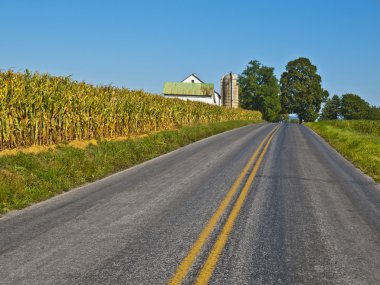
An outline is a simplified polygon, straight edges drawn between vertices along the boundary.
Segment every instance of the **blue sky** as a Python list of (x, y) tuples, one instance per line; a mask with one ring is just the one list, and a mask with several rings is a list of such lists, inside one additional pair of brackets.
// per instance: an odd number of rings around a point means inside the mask
[(285, 68), (287, 62), (301, 56), (308, 57), (317, 67), (322, 79), (322, 86), (332, 94), (357, 93), (372, 104), (380, 105), (380, 0), (344, 1), (339, 0), (238, 1), (213, 0), (173, 1), (88, 0), (42, 1), (0, 0), (0, 24), (1, 28), (0, 45), (0, 69), (5, 70), (11, 68), (20, 72), (27, 68), (34, 71), (47, 72), (57, 75), (71, 75), (75, 79), (97, 84), (110, 84), (157, 93), (162, 93), (163, 81), (179, 81), (189, 74), (196, 73), (205, 81), (214, 83), (218, 91), (221, 76), (231, 71), (240, 74), (250, 60), (257, 59), (265, 65), (274, 67), (278, 79)]

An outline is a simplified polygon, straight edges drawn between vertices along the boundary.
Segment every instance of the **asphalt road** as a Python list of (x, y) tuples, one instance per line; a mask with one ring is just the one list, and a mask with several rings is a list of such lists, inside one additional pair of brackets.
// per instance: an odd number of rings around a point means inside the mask
[[(0, 284), (165, 284), (169, 282), (224, 284), (380, 284), (380, 187), (343, 158), (307, 127), (293, 124), (261, 124), (248, 126), (211, 137), (114, 175), (22, 210), (13, 212), (0, 219)], [(279, 127), (270, 140), (270, 133)], [(235, 182), (240, 175), (242, 183)]]

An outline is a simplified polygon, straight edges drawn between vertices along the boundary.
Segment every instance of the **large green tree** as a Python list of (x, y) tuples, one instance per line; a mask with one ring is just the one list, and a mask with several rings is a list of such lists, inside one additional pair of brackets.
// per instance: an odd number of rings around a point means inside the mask
[(343, 96), (342, 94), (341, 105), (341, 113), (344, 119), (349, 120), (361, 119), (365, 119), (368, 118), (369, 113), (371, 109), (369, 103), (367, 102), (358, 95), (354, 94), (344, 94)]
[(286, 66), (286, 71), (282, 74), (280, 82), (281, 86), (281, 95), (282, 113), (296, 113), (301, 124), (304, 121), (314, 121), (318, 116), (322, 103), (328, 98), (328, 92), (321, 87), (321, 77), (317, 73), (317, 67), (311, 63), (309, 59), (302, 57), (289, 62)]
[(280, 89), (278, 81), (274, 74), (274, 68), (262, 65), (259, 61), (253, 59), (248, 65), (241, 75), (240, 74), (238, 80), (240, 88), (239, 97), (241, 107), (245, 109), (259, 110), (263, 114), (263, 118), (268, 121), (276, 121), (280, 119), (281, 104), (280, 99)]
[(321, 120), (335, 120), (339, 118), (341, 111), (340, 112), (341, 106), (341, 101), (339, 96), (338, 95), (334, 95), (331, 99), (327, 99), (326, 103), (322, 111), (321, 118)]

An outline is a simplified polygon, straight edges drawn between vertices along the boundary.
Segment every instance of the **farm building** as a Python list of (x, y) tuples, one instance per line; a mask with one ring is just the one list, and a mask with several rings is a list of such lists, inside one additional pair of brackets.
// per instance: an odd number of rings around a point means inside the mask
[(214, 84), (210, 83), (206, 83), (201, 80), (196, 74), (191, 74), (180, 82), (164, 82), (164, 97), (169, 98), (179, 98), (177, 99), (196, 101), (207, 103), (213, 105), (221, 106), (221, 95), (214, 90)]
[(238, 108), (239, 106), (239, 96), (238, 79), (238, 75), (231, 72), (231, 73), (228, 74), (222, 77), (221, 82), (221, 89), (222, 105), (228, 108)]

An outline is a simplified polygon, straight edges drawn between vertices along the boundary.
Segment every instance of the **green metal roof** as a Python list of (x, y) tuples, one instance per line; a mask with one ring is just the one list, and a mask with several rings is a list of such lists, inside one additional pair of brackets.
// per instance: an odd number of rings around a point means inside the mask
[(212, 96), (214, 92), (214, 84), (210, 83), (187, 83), (169, 82), (165, 82), (164, 85), (164, 91), (163, 93), (167, 95), (182, 95), (203, 96)]

